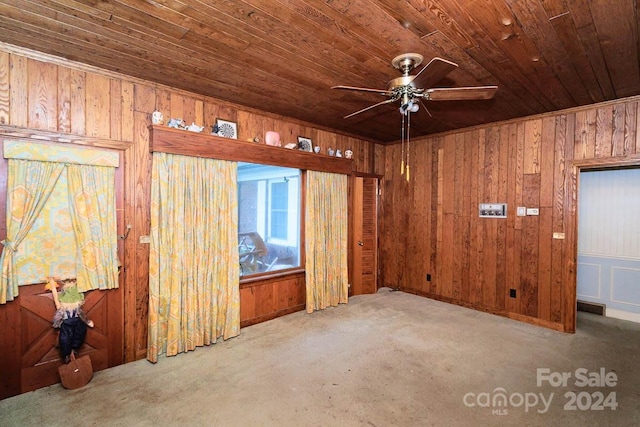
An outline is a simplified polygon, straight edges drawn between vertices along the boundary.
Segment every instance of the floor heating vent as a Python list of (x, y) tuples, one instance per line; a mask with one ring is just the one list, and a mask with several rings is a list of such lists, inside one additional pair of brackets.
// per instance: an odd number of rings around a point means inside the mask
[(580, 311), (591, 313), (604, 316), (606, 309), (606, 305), (597, 303), (582, 301), (577, 301), (577, 310)]

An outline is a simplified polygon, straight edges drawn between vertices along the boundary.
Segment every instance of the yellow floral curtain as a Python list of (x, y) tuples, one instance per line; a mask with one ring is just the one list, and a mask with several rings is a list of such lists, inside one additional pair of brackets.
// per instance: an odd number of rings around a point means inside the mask
[(4, 246), (0, 260), (2, 264), (2, 276), (0, 284), (0, 304), (4, 304), (18, 296), (18, 285), (19, 281), (14, 262), (14, 255), (20, 244), (28, 233), (53, 190), (59, 178), (65, 167), (63, 163), (54, 163), (13, 159), (8, 159), (8, 166), (6, 223), (7, 229), (7, 238), (1, 242)]
[(151, 234), (149, 280), (148, 360), (155, 363), (161, 354), (171, 356), (213, 343), (219, 338), (227, 339), (240, 334), (239, 268), (237, 250), (237, 163), (156, 152), (153, 156), (151, 208)]
[(111, 167), (68, 164), (67, 171), (70, 214), (77, 248), (76, 269), (78, 289), (83, 292), (93, 289), (113, 289), (118, 287), (117, 227), (116, 222), (115, 199), (115, 169)]
[[(58, 274), (62, 262), (64, 272), (74, 271), (78, 280), (78, 287), (83, 291), (94, 289), (110, 289), (118, 286), (117, 277), (118, 272), (115, 188), (115, 168), (119, 166), (119, 156), (118, 152), (76, 146), (69, 144), (54, 144), (15, 140), (3, 140), (3, 154), (8, 160), (7, 203), (6, 215), (7, 233), (0, 262), (2, 266), (2, 279), (0, 283), (0, 304), (13, 300), (18, 294), (18, 287), (25, 278), (32, 280), (45, 279), (37, 274), (54, 270), (54, 275)], [(49, 257), (51, 248), (58, 247), (60, 240), (70, 243), (71, 256)]]
[(348, 295), (347, 232), (348, 228), (347, 209), (347, 175), (313, 171), (307, 171), (306, 211), (305, 222), (306, 258), (305, 264), (306, 274), (306, 309), (308, 313), (328, 307), (348, 302)]

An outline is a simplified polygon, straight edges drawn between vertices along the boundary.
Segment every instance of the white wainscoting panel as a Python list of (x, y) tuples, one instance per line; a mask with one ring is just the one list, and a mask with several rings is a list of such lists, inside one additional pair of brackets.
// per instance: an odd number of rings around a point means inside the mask
[(578, 262), (577, 267), (578, 282), (580, 285), (577, 290), (578, 299), (590, 298), (601, 299), (601, 294), (602, 281), (601, 278), (601, 267), (599, 264)]
[(640, 269), (616, 267), (615, 266), (611, 268), (611, 287), (610, 300), (616, 302), (634, 305), (640, 308)]

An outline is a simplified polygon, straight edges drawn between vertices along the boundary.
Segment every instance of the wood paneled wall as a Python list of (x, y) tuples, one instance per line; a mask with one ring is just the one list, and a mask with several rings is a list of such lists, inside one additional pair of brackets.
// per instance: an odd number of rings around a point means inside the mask
[[(576, 201), (579, 169), (590, 167), (613, 167), (640, 163), (640, 138), (639, 97), (434, 136), (411, 142), (410, 156), (412, 177), (410, 183), (400, 176), (401, 145), (387, 146), (384, 187), (383, 220), (380, 243), (381, 284), (438, 299), (570, 332), (575, 329)], [(478, 218), (478, 203), (508, 203), (508, 218)], [(539, 216), (516, 217), (516, 206), (539, 208)], [(509, 289), (516, 289), (516, 298), (510, 298)], [(553, 233), (564, 233), (564, 239), (554, 238)]]
[[(26, 50), (19, 53), (0, 50), (0, 124), (27, 130), (32, 129), (126, 142), (124, 151), (125, 223), (132, 226), (126, 242), (123, 262), (124, 288), (124, 362), (146, 357), (147, 333), (148, 274), (149, 245), (140, 242), (140, 237), (149, 234), (150, 220), (149, 210), (151, 157), (149, 150), (149, 135), (150, 115), (156, 109), (162, 111), (166, 120), (172, 117), (203, 125), (210, 129), (218, 118), (237, 122), (239, 139), (250, 140), (257, 136), (262, 142), (267, 129), (279, 132), (284, 142), (296, 142), (299, 135), (311, 138), (326, 152), (328, 147), (353, 150), (355, 170), (365, 173), (380, 173), (383, 167), (384, 148), (370, 142), (264, 112), (249, 109), (167, 87), (73, 63)], [(300, 289), (304, 290), (304, 281), (296, 277), (251, 284), (241, 292), (242, 322), (247, 325), (286, 312), (293, 307), (300, 309)], [(5, 330), (0, 324), (0, 334), (20, 332)], [(5, 205), (1, 204), (0, 212), (4, 212)]]

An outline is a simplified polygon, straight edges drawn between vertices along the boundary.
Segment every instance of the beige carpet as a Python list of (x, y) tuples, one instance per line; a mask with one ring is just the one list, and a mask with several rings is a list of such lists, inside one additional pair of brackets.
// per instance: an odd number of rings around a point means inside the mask
[[(0, 401), (0, 426), (346, 426), (482, 426), (487, 425), (640, 426), (640, 355), (639, 324), (580, 313), (577, 334), (565, 334), (384, 288), (378, 294), (351, 298), (349, 304), (308, 315), (302, 312), (243, 329), (240, 337), (172, 358), (162, 358), (155, 366), (143, 360), (96, 373), (87, 387), (69, 392), (58, 385)], [(582, 368), (590, 375), (599, 376), (600, 367), (618, 378), (616, 386), (576, 386), (576, 370)], [(548, 369), (552, 378), (565, 372), (571, 374), (566, 386), (537, 385), (537, 368)], [(605, 397), (614, 392), (617, 410), (611, 410), (612, 398), (603, 410), (591, 410), (600, 393)], [(577, 396), (575, 410), (565, 410), (573, 392)], [(492, 399), (501, 393), (508, 398), (504, 406)]]

